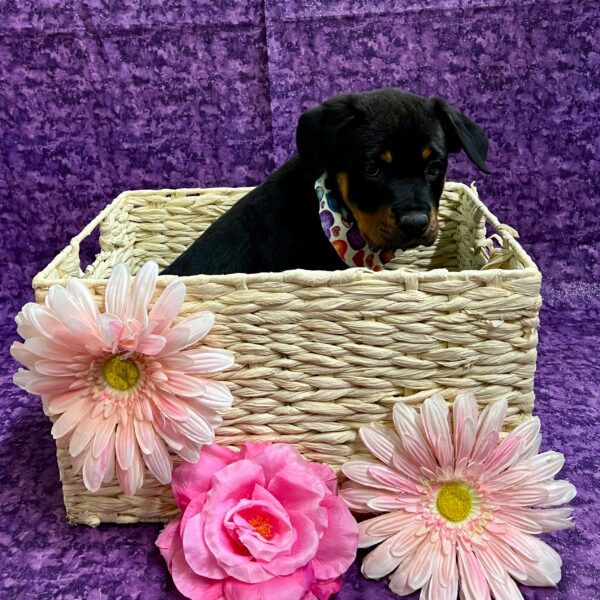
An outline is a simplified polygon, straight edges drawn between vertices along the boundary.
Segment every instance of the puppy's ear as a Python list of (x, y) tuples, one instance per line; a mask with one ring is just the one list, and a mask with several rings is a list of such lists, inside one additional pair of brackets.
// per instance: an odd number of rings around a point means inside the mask
[(469, 159), (484, 173), (490, 173), (485, 163), (488, 150), (488, 141), (483, 129), (470, 119), (452, 108), (446, 101), (440, 98), (433, 98), (432, 100), (435, 111), (443, 127), (449, 152), (457, 152), (464, 150)]
[(357, 123), (362, 113), (356, 108), (353, 94), (343, 94), (332, 98), (320, 105), (302, 114), (299, 120), (296, 133), (296, 143), (298, 152), (303, 165), (312, 175), (317, 176), (327, 169), (331, 162), (335, 160), (335, 153), (341, 136)]

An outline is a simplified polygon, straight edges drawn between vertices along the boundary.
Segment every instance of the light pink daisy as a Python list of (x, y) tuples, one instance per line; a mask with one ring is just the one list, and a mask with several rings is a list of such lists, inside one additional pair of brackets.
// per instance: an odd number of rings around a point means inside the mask
[(104, 313), (100, 313), (89, 290), (78, 279), (71, 279), (65, 288), (57, 285), (51, 287), (43, 305), (28, 302), (17, 316), (18, 331), (26, 343), (14, 342), (11, 354), (29, 370), (19, 369), (13, 381), (27, 391), (42, 396), (45, 414), (56, 418), (51, 432), (60, 447), (68, 447), (76, 472), (82, 471), (85, 486), (93, 492), (114, 478), (115, 471), (123, 491), (131, 496), (143, 485), (145, 464), (158, 481), (165, 484), (171, 482), (172, 461), (169, 449), (191, 463), (199, 460), (200, 446), (214, 442), (214, 430), (223, 421), (216, 411), (228, 408), (233, 398), (224, 384), (204, 378), (205, 374), (218, 372), (233, 365), (232, 354), (223, 350), (208, 348), (193, 348), (213, 326), (214, 318), (211, 312), (197, 313), (172, 326), (184, 300), (185, 286), (179, 278), (169, 282), (148, 313), (148, 307), (156, 286), (158, 266), (150, 261), (138, 271), (132, 286), (127, 265), (115, 266), (106, 288)]
[(344, 474), (351, 480), (340, 493), (353, 511), (385, 513), (359, 523), (359, 547), (378, 545), (363, 561), (362, 572), (368, 578), (379, 578), (391, 573), (390, 590), (402, 596), (421, 588), (421, 600), (456, 600), (459, 586), (463, 600), (521, 599), (522, 595), (512, 578), (530, 586), (555, 586), (561, 578), (561, 559), (553, 549), (534, 535), (571, 527), (571, 508), (552, 508), (572, 499), (577, 491), (571, 483), (552, 479), (565, 463), (563, 455), (556, 452), (537, 453), (541, 442), (539, 418), (530, 418), (500, 441), (499, 433), (507, 410), (506, 401), (499, 401), (489, 406), (479, 415), (473, 394), (463, 394), (456, 397), (451, 425), (447, 406), (441, 396), (433, 396), (424, 402), (420, 413), (405, 404), (397, 403), (392, 410), (396, 432), (377, 426), (361, 428), (360, 436), (374, 458), (349, 460), (343, 467)]

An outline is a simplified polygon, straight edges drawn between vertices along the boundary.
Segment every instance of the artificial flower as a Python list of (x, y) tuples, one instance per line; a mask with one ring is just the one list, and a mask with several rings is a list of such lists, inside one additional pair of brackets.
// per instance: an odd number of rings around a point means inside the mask
[(172, 485), (174, 499), (183, 513), (167, 525), (156, 540), (179, 591), (192, 600), (251, 600), (266, 599), (289, 600), (324, 600), (340, 589), (342, 575), (353, 561), (356, 553), (358, 533), (357, 524), (345, 504), (336, 494), (337, 482), (335, 474), (326, 466), (304, 460), (296, 449), (287, 444), (245, 443), (238, 453), (216, 445), (205, 447), (197, 464), (182, 464), (174, 470)]
[(144, 484), (144, 463), (157, 480), (166, 484), (171, 481), (172, 463), (170, 449), (187, 461), (197, 462), (201, 445), (214, 442), (214, 430), (222, 421), (215, 410), (228, 408), (233, 398), (224, 384), (205, 378), (205, 374), (218, 372), (232, 365), (232, 355), (226, 351), (210, 348), (193, 348), (211, 329), (215, 319), (210, 312), (195, 313), (172, 326), (185, 297), (185, 286), (180, 279), (171, 280), (148, 313), (158, 274), (158, 265), (149, 261), (138, 271), (132, 286), (127, 266), (122, 264), (115, 267), (107, 284), (105, 295), (105, 312), (100, 312), (89, 290), (77, 279), (71, 279), (65, 288), (58, 285), (51, 286), (44, 305), (28, 302), (17, 316), (18, 331), (26, 343), (15, 342), (11, 349), (12, 356), (26, 367), (15, 374), (14, 382), (31, 393), (41, 395), (46, 414), (56, 419), (51, 432), (60, 447), (68, 447), (76, 472), (82, 471), (84, 484), (91, 491), (97, 491), (103, 482), (111, 482), (115, 473), (125, 494), (132, 495)]
[(571, 500), (577, 492), (571, 483), (552, 479), (564, 464), (563, 454), (551, 451), (538, 454), (541, 437), (539, 418), (529, 418), (500, 441), (499, 435), (507, 409), (506, 400), (491, 404), (479, 415), (474, 395), (462, 394), (456, 398), (450, 423), (448, 407), (441, 396), (433, 396), (424, 402), (420, 412), (400, 402), (393, 409), (395, 431), (376, 426), (362, 428), (359, 435), (374, 458), (349, 460), (342, 470), (351, 481), (340, 493), (351, 509), (358, 512), (384, 513), (359, 523), (359, 547), (378, 546), (363, 560), (362, 571), (367, 578), (379, 578), (392, 573), (389, 584), (393, 592), (403, 596), (421, 588), (421, 599), (455, 600), (460, 587), (463, 600), (522, 599), (514, 579), (531, 586), (555, 586), (561, 577), (561, 558), (554, 550), (534, 535), (571, 527), (571, 509), (552, 508)]

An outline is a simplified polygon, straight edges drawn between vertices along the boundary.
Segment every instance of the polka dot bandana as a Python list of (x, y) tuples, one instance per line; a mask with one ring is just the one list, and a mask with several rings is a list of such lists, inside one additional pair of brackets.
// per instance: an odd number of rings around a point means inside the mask
[(385, 264), (397, 256), (402, 250), (382, 250), (370, 247), (360, 233), (357, 224), (349, 210), (335, 198), (332, 192), (332, 182), (325, 171), (314, 184), (319, 204), (319, 211), (321, 224), (325, 234), (343, 261), (350, 267), (365, 267), (379, 272)]

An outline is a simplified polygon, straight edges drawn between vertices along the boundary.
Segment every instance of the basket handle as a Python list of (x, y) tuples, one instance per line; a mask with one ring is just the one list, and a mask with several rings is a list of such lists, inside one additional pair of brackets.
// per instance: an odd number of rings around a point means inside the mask
[[(484, 256), (486, 263), (480, 268), (483, 270), (498, 268), (515, 259), (515, 250), (513, 241), (519, 237), (517, 230), (499, 221), (481, 201), (478, 196), (477, 190), (474, 181), (468, 190), (477, 209), (477, 226), (480, 233), (479, 240), (475, 242), (476, 250)], [(487, 235), (486, 222), (495, 230), (489, 235)]]
[(125, 201), (124, 194), (121, 194), (110, 203), (90, 222), (86, 225), (82, 231), (71, 239), (69, 244), (41, 271), (33, 278), (32, 284), (34, 288), (46, 286), (64, 279), (74, 277), (80, 277), (84, 274), (81, 268), (80, 243), (85, 239), (95, 230), (112, 210)]

